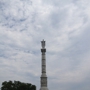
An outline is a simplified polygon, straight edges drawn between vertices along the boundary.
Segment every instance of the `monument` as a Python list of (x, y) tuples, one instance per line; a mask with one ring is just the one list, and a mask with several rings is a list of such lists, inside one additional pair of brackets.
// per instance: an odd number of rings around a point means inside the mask
[(41, 76), (41, 80), (40, 83), (41, 81), (41, 86), (40, 90), (48, 90), (47, 86), (47, 82), (46, 69), (46, 60), (45, 56), (46, 58), (45, 51), (46, 53), (45, 45), (45, 41), (43, 41), (45, 40), (41, 41), (41, 45), (42, 47), (41, 51), (42, 55), (42, 61), (41, 59), (42, 64), (41, 62), (42, 71), (41, 74), (42, 72)]

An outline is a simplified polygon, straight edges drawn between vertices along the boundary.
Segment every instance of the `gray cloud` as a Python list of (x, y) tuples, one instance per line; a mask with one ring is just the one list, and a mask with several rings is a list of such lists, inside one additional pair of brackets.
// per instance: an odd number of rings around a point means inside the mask
[(89, 54), (90, 56), (89, 39), (90, 35), (89, 34), (89, 27), (90, 29), (89, 23), (90, 17), (89, 10), (90, 6), (89, 4), (89, 0), (84, 1), (84, 0), (75, 1), (73, 0), (67, 0), (69, 1), (63, 0), (64, 1), (59, 0), (53, 1), (55, 0), (44, 0), (37, 0), (39, 1), (33, 0), (34, 1), (26, 0), (13, 0), (15, 1), (9, 0), (10, 1), (2, 0), (4, 1), (0, 1), (0, 52), (0, 85), (3, 81), (8, 80), (18, 80), (26, 82), (29, 82), (37, 85), (37, 89), (41, 88), (40, 87), (40, 83), (41, 65), (41, 55), (40, 50), (41, 46), (40, 41), (43, 39), (47, 40), (46, 41), (46, 45), (47, 51), (46, 55), (47, 59), (47, 75), (49, 80), (48, 87), (53, 90), (57, 88), (57, 90), (63, 89), (64, 90), (73, 90), (71, 89), (78, 90), (89, 90), (89, 81), (90, 75), (89, 77), (90, 72), (89, 59), (90, 59)]

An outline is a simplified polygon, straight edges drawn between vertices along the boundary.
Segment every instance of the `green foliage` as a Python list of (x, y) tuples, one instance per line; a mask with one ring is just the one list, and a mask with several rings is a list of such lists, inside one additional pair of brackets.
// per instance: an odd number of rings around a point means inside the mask
[(10, 81), (6, 82), (8, 81), (4, 81), (2, 84), (1, 90), (36, 90), (36, 86), (29, 83), (25, 83), (18, 81), (13, 81), (15, 82)]

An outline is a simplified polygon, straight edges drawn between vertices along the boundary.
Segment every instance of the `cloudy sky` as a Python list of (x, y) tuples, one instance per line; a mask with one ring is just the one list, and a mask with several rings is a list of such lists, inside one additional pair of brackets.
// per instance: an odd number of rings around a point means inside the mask
[(40, 53), (41, 45), (41, 40), (45, 39), (46, 43), (46, 50), (47, 48), (46, 56), (47, 66), (48, 86), (49, 90), (90, 90), (90, 0), (0, 0), (0, 86), (3, 81), (13, 80), (11, 81), (17, 80), (22, 82), (26, 82), (34, 84), (37, 86), (37, 90), (41, 89), (40, 88), (41, 64), (41, 51)]

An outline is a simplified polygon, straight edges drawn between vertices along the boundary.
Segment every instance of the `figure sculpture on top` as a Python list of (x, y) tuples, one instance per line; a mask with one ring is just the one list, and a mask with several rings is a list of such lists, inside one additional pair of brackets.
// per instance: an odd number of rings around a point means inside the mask
[(45, 41), (43, 40), (42, 42), (41, 40), (42, 48), (45, 48)]

